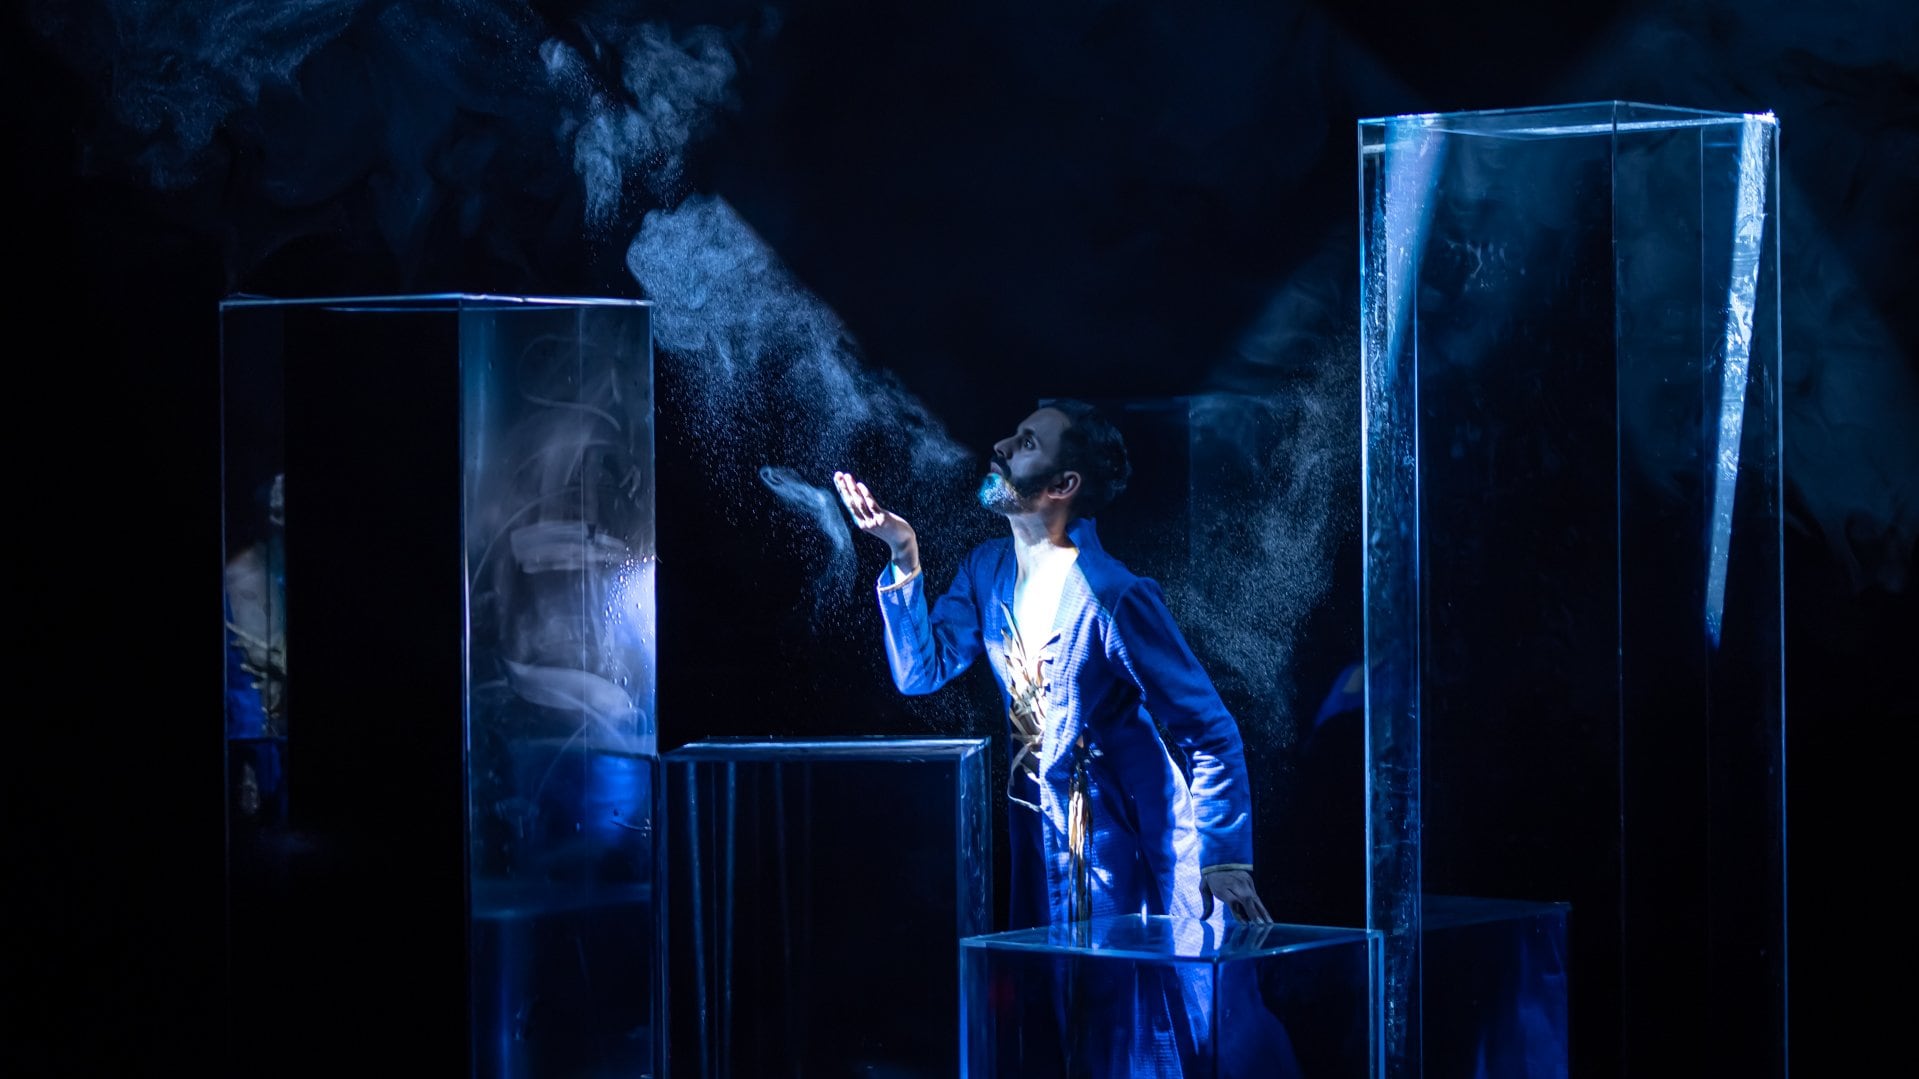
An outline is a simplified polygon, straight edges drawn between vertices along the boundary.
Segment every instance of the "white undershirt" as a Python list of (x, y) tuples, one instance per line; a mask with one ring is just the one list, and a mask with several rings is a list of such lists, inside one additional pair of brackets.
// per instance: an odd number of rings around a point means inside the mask
[(1014, 590), (1014, 631), (1019, 635), (1023, 653), (1033, 662), (1052, 636), (1064, 585), (1077, 560), (1077, 547), (1051, 548), (1036, 556), (1030, 564), (1021, 567)]

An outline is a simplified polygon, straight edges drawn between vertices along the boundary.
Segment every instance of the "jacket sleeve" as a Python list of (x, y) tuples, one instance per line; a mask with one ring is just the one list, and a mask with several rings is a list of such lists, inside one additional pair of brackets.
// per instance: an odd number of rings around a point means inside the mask
[(1115, 605), (1109, 649), (1138, 685), (1146, 711), (1164, 727), (1189, 760), (1202, 869), (1252, 869), (1252, 845), (1250, 784), (1238, 725), (1178, 629), (1156, 582), (1142, 578), (1125, 592)]
[(904, 695), (930, 694), (968, 669), (984, 648), (970, 559), (963, 561), (950, 587), (928, 611), (924, 590), (924, 571), (894, 582), (890, 565), (882, 574), (878, 587), (879, 606), (883, 617), (886, 654), (896, 686)]

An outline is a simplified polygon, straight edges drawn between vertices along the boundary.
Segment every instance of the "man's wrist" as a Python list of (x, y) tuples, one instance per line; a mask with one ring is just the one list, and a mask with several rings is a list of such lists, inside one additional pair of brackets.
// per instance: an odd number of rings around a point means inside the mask
[(901, 578), (909, 577), (918, 572), (920, 568), (920, 562), (916, 543), (911, 543), (892, 550), (891, 562)]

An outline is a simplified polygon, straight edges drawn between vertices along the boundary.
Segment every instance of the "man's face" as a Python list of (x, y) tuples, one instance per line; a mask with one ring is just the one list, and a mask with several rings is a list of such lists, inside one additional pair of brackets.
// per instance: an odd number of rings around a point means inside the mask
[(1007, 515), (1034, 511), (1046, 489), (1060, 480), (1062, 474), (1056, 463), (1062, 434), (1070, 424), (1066, 414), (1044, 407), (1027, 417), (1012, 435), (994, 444), (988, 471), (978, 491), (979, 500), (985, 508)]

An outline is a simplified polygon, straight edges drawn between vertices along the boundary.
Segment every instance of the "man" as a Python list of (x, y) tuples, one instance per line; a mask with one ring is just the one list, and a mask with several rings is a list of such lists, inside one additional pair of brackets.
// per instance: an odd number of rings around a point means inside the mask
[[(1084, 402), (1060, 401), (1036, 411), (995, 447), (978, 495), (982, 506), (1007, 517), (1011, 536), (979, 545), (962, 563), (948, 591), (928, 610), (915, 530), (848, 473), (835, 473), (837, 492), (859, 528), (887, 543), (893, 557), (878, 587), (890, 668), (901, 692), (933, 693), (985, 654), (997, 675), (1012, 734), (1009, 821), (1013, 928), (1076, 923), (1112, 913), (1212, 918), (1216, 899), (1242, 923), (1271, 922), (1253, 884), (1250, 789), (1237, 725), (1176, 627), (1157, 584), (1133, 574), (1101, 548), (1092, 518), (1123, 490), (1131, 471), (1122, 439), (1110, 422)], [(1161, 724), (1186, 757), (1188, 769), (1178, 766), (1159, 733)]]

